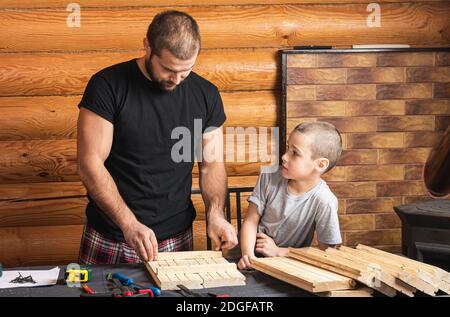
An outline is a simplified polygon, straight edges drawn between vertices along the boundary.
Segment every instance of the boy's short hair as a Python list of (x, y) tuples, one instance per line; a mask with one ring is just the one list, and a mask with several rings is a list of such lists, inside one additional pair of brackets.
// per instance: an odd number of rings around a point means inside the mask
[(301, 123), (294, 128), (294, 131), (312, 136), (311, 149), (312, 155), (312, 159), (316, 159), (322, 157), (329, 159), (329, 165), (324, 173), (325, 173), (332, 169), (336, 164), (342, 152), (342, 139), (340, 133), (333, 124), (321, 121), (317, 121), (315, 122), (305, 122)]

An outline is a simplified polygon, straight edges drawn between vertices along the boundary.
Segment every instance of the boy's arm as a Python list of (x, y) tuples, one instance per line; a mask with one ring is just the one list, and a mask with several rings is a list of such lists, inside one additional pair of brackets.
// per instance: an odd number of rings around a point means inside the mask
[(257, 209), (257, 205), (251, 202), (250, 203), (241, 229), (240, 238), (241, 250), (242, 256), (254, 257), (254, 250), (256, 241), (256, 237), (258, 225), (261, 217), (260, 216)]

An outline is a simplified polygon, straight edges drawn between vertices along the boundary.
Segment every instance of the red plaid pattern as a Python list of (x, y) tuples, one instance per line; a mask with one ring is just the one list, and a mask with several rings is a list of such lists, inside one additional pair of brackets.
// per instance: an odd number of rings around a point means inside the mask
[[(100, 264), (134, 263), (139, 263), (141, 261), (135, 251), (126, 242), (119, 242), (106, 238), (88, 224), (86, 224), (82, 237), (79, 256), (79, 263), (87, 265)], [(192, 226), (189, 229), (175, 236), (169, 238), (158, 243), (158, 248), (159, 252), (187, 251), (191, 251), (193, 247)]]

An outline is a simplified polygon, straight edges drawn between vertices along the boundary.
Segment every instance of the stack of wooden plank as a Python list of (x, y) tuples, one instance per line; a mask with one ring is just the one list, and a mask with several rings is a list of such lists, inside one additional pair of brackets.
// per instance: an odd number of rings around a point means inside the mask
[(288, 257), (270, 257), (266, 258), (252, 259), (252, 267), (271, 276), (313, 293), (338, 291), (354, 289), (355, 285), (355, 281), (352, 279), (296, 260)]
[(300, 261), (353, 279), (388, 296), (395, 296), (397, 292), (413, 297), (417, 290), (422, 292), (431, 296), (435, 296), (438, 290), (450, 295), (450, 274), (440, 268), (426, 264), (363, 245), (358, 245), (355, 249), (343, 246), (339, 247), (339, 249), (329, 248), (324, 251), (314, 248), (305, 248), (295, 249), (291, 248), (289, 251), (289, 257)]
[(222, 255), (221, 251), (187, 251), (185, 252), (171, 252), (159, 253), (157, 261), (150, 261), (145, 263), (148, 270), (158, 287), (162, 290), (177, 290), (180, 284), (185, 286), (190, 289), (199, 289), (203, 288), (227, 286), (245, 285), (245, 276), (238, 271), (235, 263), (229, 263)]

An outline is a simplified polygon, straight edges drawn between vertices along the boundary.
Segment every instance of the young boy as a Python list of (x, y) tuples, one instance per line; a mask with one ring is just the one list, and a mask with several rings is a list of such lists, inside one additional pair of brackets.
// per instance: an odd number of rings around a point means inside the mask
[(288, 140), (286, 152), (282, 157), (282, 168), (274, 173), (261, 174), (252, 194), (249, 198), (249, 207), (241, 229), (240, 238), (242, 256), (238, 264), (239, 269), (251, 268), (250, 259), (255, 257), (255, 251), (264, 256), (286, 256), (289, 247), (303, 247), (311, 245), (315, 230), (320, 248), (341, 244), (338, 216), (338, 200), (320, 176), (333, 168), (339, 158), (342, 151), (342, 140), (340, 134), (332, 124), (325, 122), (306, 122), (298, 125), (291, 133)]

